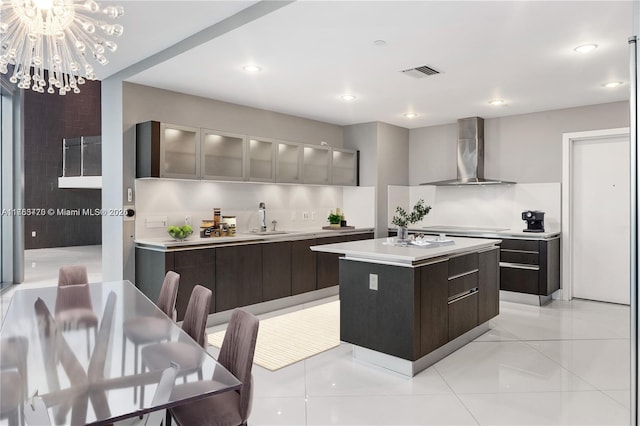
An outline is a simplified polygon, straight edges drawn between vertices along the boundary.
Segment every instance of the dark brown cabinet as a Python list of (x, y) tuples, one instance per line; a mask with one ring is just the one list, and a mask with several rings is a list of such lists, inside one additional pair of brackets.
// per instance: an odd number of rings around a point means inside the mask
[(215, 249), (211, 248), (172, 252), (161, 252), (136, 248), (136, 286), (152, 301), (157, 301), (166, 272), (172, 270), (180, 274), (180, 283), (176, 303), (177, 317), (179, 321), (183, 319), (192, 289), (197, 285), (201, 285), (214, 291), (209, 313), (215, 312), (215, 300), (216, 296), (215, 287)]
[(448, 342), (448, 310), (447, 306), (448, 292), (448, 262), (445, 260), (437, 263), (425, 266), (419, 268), (420, 278), (420, 324), (425, 325), (420, 328), (420, 356), (425, 355)]
[(215, 249), (208, 249), (181, 251), (174, 253), (174, 266), (173, 270), (180, 275), (180, 280), (176, 305), (178, 320), (183, 320), (191, 293), (191, 292), (196, 285), (201, 285), (209, 289), (213, 292), (209, 313), (215, 313), (215, 301), (216, 297), (215, 284)]
[(368, 239), (373, 238), (373, 233), (362, 233), (298, 240), (240, 244), (205, 248), (195, 248), (163, 252), (136, 246), (136, 286), (153, 301), (157, 300), (165, 273), (170, 270), (176, 271), (181, 277), (176, 306), (179, 320), (183, 318), (191, 291), (198, 284), (213, 290), (213, 296), (210, 313), (219, 312), (235, 308), (314, 291), (318, 289), (337, 285), (339, 272), (338, 255), (314, 252), (309, 248), (314, 245)]
[(477, 326), (478, 324), (478, 291), (469, 293), (459, 298), (448, 302), (448, 336), (449, 340), (452, 340)]
[(267, 301), (285, 297), (292, 295), (292, 242), (275, 242), (262, 245), (262, 301)]
[[(332, 253), (317, 252), (317, 288), (319, 289), (334, 286), (339, 284), (339, 266), (338, 261), (341, 255)], [(334, 237), (317, 238), (317, 245), (330, 244), (344, 242), (343, 236), (336, 236)]]
[(500, 252), (500, 289), (515, 292), (544, 296), (548, 296), (560, 288), (560, 239), (558, 237), (544, 240), (503, 239)]
[(309, 248), (317, 243), (315, 238), (296, 241), (291, 242), (291, 285), (292, 295), (295, 295), (316, 290), (317, 288), (317, 282), (316, 253)]
[(478, 256), (479, 265), (478, 282), (479, 293), (478, 298), (478, 323), (481, 324), (498, 315), (499, 313), (499, 290), (500, 276), (498, 264), (499, 254), (499, 249), (495, 248), (484, 252), (480, 252)]
[(215, 280), (216, 296), (216, 313), (242, 306), (258, 303), (262, 301), (262, 272), (263, 264), (261, 244), (249, 244), (243, 245), (231, 246), (216, 248), (216, 276)]

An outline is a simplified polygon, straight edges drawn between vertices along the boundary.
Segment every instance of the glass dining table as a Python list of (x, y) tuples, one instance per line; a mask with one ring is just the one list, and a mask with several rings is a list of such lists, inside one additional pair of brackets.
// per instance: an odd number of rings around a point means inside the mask
[[(8, 308), (0, 334), (3, 361), (12, 356), (11, 351), (23, 350), (24, 354), (13, 353), (13, 358), (22, 358), (17, 366), (3, 364), (1, 373), (14, 367), (20, 372), (21, 385), (14, 389), (20, 396), (20, 410), (25, 412), (27, 422), (39, 405), (51, 425), (103, 425), (183, 404), (220, 393), (240, 389), (241, 383), (158, 308), (129, 281), (85, 284), (91, 312), (80, 312), (85, 306), (61, 304), (62, 298), (59, 287), (17, 289)], [(179, 341), (182, 349), (192, 352), (197, 362), (197, 368), (183, 369), (171, 359), (166, 359), (165, 369), (152, 371), (140, 369), (142, 361), (139, 351), (125, 336), (123, 331), (127, 323), (140, 318), (150, 319), (166, 328), (165, 340), (154, 344)], [(75, 315), (87, 315), (96, 319), (94, 324), (70, 320)], [(171, 367), (175, 374), (168, 379), (164, 371)], [(9, 398), (5, 388), (0, 398)], [(164, 397), (158, 389), (164, 385)]]

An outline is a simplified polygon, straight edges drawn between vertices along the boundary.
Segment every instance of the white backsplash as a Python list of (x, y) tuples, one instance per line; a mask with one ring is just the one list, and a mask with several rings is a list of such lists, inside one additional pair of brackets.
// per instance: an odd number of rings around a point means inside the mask
[[(136, 238), (146, 238), (163, 237), (167, 236), (165, 228), (149, 228), (145, 226), (146, 218), (167, 217), (167, 225), (184, 225), (186, 215), (191, 217), (192, 225), (197, 231), (202, 220), (213, 220), (213, 207), (219, 207), (223, 216), (236, 216), (237, 232), (248, 232), (259, 227), (258, 206), (260, 202), (265, 202), (267, 210), (267, 225), (271, 230), (273, 219), (277, 221), (277, 230), (318, 230), (328, 224), (326, 219), (330, 210), (340, 207), (344, 210), (348, 224), (360, 227), (374, 227), (375, 194), (371, 187), (344, 187), (252, 183), (242, 182), (223, 182), (159, 179), (137, 179), (135, 191), (136, 221), (135, 228)], [(303, 212), (308, 213), (308, 220), (303, 220)]]
[(421, 197), (432, 209), (425, 219), (414, 226), (418, 227), (439, 225), (454, 226), (505, 228), (516, 230), (523, 229), (527, 224), (520, 218), (523, 210), (540, 210), (545, 212), (545, 230), (550, 231), (559, 231), (561, 215), (561, 183), (548, 183), (528, 184), (468, 186), (436, 186), (430, 185), (406, 187), (402, 186), (389, 186), (388, 196), (389, 204), (389, 226), (397, 205), (410, 209)]

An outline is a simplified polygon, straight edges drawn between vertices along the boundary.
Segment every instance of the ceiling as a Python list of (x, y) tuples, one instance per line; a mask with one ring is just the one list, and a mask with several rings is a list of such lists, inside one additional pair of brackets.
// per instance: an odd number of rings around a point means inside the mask
[[(342, 125), (379, 121), (410, 128), (449, 123), (466, 116), (497, 117), (625, 100), (629, 97), (628, 38), (632, 33), (632, 2), (594, 1), (573, 2), (545, 1), (406, 1), (297, 1), (126, 79), (136, 83), (280, 112)], [(119, 42), (121, 49), (110, 57), (111, 63), (102, 76), (107, 76), (251, 5), (256, 2), (180, 1), (125, 1), (125, 34)], [(416, 80), (399, 71), (426, 64), (442, 73)], [(577, 54), (572, 48), (585, 43), (595, 43), (599, 47), (590, 54)], [(249, 74), (241, 68), (251, 62), (262, 67), (262, 72)], [(601, 86), (608, 81), (621, 81), (625, 84), (612, 90)], [(506, 106), (489, 106), (490, 99), (505, 99)], [(356, 95), (355, 101), (347, 102), (339, 97), (346, 93)], [(408, 112), (418, 113), (410, 120), (402, 115)], [(383, 40), (387, 43), (379, 47), (374, 40)]]

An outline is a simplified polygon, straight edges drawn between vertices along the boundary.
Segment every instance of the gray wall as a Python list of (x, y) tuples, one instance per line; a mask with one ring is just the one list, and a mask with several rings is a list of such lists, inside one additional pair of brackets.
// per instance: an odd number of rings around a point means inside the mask
[[(562, 133), (570, 132), (625, 127), (629, 127), (629, 106), (627, 101), (512, 116), (485, 120), (485, 177), (513, 181), (521, 183), (539, 183), (560, 182), (562, 178)], [(452, 124), (412, 129), (409, 138), (409, 179), (410, 185), (428, 182), (456, 178), (456, 154), (457, 124)]]
[(377, 237), (385, 237), (388, 226), (388, 185), (409, 185), (409, 138), (410, 130), (385, 123), (378, 123), (378, 171), (377, 204), (376, 229), (381, 231)]
[(409, 130), (407, 129), (380, 122), (373, 122), (344, 126), (344, 146), (351, 149), (356, 149), (360, 151), (360, 186), (376, 186), (376, 237), (387, 236), (387, 207), (388, 201), (387, 194), (388, 185), (409, 185), (408, 165), (409, 151)]
[(125, 139), (130, 135), (135, 136), (135, 123), (152, 120), (180, 125), (204, 128), (250, 135), (319, 145), (323, 140), (333, 147), (343, 147), (343, 134), (341, 126), (245, 106), (125, 82), (124, 87), (124, 123)]

